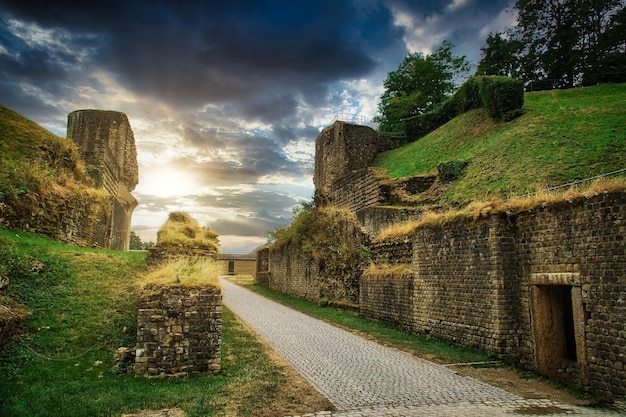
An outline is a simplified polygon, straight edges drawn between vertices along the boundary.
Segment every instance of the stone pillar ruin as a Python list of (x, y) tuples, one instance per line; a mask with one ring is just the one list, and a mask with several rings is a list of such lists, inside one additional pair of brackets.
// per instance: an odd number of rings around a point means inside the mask
[(97, 110), (77, 110), (68, 115), (67, 137), (75, 143), (80, 155), (86, 166), (86, 170), (94, 182), (95, 188), (101, 189), (111, 195), (112, 217), (110, 224), (103, 225), (106, 231), (101, 238), (105, 241), (92, 242), (95, 245), (118, 250), (128, 250), (129, 246), (130, 228), (132, 213), (137, 204), (136, 199), (131, 194), (138, 182), (138, 171), (137, 156), (133, 132), (126, 115), (120, 112)]
[(352, 172), (366, 168), (372, 164), (376, 156), (380, 153), (394, 148), (400, 145), (398, 141), (378, 133), (370, 127), (351, 124), (341, 121), (337, 121), (320, 133), (316, 139), (315, 163), (314, 170), (315, 200), (318, 207), (331, 200), (331, 189), (333, 184)]
[(142, 295), (138, 312), (137, 342), (134, 372), (137, 376), (160, 377), (181, 377), (210, 375), (218, 373), (221, 368), (222, 302), (221, 290), (216, 286), (190, 287), (176, 286), (149, 289)]

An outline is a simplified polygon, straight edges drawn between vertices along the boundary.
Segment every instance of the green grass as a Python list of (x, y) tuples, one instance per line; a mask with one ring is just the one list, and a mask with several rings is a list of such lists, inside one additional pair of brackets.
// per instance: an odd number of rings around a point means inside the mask
[(269, 404), (277, 400), (287, 381), (283, 368), (269, 358), (264, 345), (225, 308), (223, 312), (222, 371), (219, 375), (178, 380), (141, 378), (121, 373), (114, 367), (114, 352), (120, 346), (134, 346), (135, 338), (137, 287), (134, 280), (145, 272), (145, 253), (109, 251), (69, 246), (23, 232), (13, 232), (0, 228), (0, 258), (10, 279), (10, 286), (0, 291), (0, 303), (11, 299), (26, 307), (31, 313), (21, 332), (0, 354), (0, 407), (2, 416), (76, 416), (116, 416), (145, 409), (157, 409), (179, 406), (190, 416), (232, 415), (249, 416), (263, 415)]
[(292, 295), (281, 293), (255, 283), (249, 275), (230, 278), (235, 282), (259, 294), (312, 316), (340, 326), (382, 343), (396, 347), (420, 357), (443, 363), (463, 363), (489, 361), (493, 359), (488, 353), (475, 349), (434, 338), (422, 335), (409, 333), (391, 325), (371, 320), (364, 317), (357, 313), (332, 307), (322, 307), (317, 304)]
[(626, 168), (626, 84), (608, 84), (595, 87), (527, 93), (525, 97), (524, 115), (508, 123), (492, 121), (483, 109), (472, 110), (417, 141), (380, 155), (375, 165), (387, 170), (389, 176), (395, 178), (432, 173), (436, 173), (438, 163), (453, 160), (469, 161), (465, 175), (453, 184), (444, 195), (443, 202), (453, 205), (466, 204), (474, 200), (488, 200), (533, 192), (542, 187), (557, 185)]

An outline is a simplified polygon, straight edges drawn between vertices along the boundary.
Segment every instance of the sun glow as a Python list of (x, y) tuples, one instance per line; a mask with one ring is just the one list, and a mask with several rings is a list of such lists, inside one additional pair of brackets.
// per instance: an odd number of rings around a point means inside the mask
[(167, 169), (163, 169), (154, 171), (147, 175), (142, 176), (136, 189), (137, 193), (162, 197), (179, 197), (197, 194), (201, 188), (192, 174), (188, 172), (182, 172), (177, 170)]

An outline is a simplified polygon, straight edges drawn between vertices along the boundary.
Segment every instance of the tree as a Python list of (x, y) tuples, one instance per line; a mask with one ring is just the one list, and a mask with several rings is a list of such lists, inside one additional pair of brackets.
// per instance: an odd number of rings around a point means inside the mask
[(378, 107), (380, 114), (375, 119), (379, 124), (379, 130), (387, 132), (402, 132), (403, 128), (402, 119), (427, 112), (443, 102), (457, 87), (457, 83), (463, 80), (469, 72), (470, 64), (466, 61), (465, 56), (452, 56), (453, 45), (449, 41), (445, 41), (433, 54), (425, 55), (420, 52), (407, 55), (396, 70), (389, 73), (384, 83), (385, 90), (381, 96), (381, 100)]
[(486, 40), (486, 46), (482, 48), (481, 60), (478, 65), (476, 75), (492, 75), (505, 76), (513, 78), (520, 78), (522, 73), (521, 68), (521, 64), (519, 55), (523, 46), (522, 42), (516, 39), (511, 39), (500, 33), (490, 33)]
[(517, 0), (515, 6), (518, 12), (517, 39), (523, 43), (523, 50), (521, 56), (524, 80), (533, 84), (533, 89), (554, 88), (569, 88), (582, 84), (594, 84), (598, 82), (620, 81), (626, 78), (626, 58), (624, 36), (626, 29), (626, 5), (623, 0)]
[(140, 238), (134, 231), (130, 231), (130, 235), (129, 248), (131, 250), (143, 250), (144, 246)]
[(525, 78), (541, 88), (570, 88), (574, 86), (575, 82), (576, 69), (580, 61), (580, 52), (577, 40), (578, 22), (574, 3), (579, 0), (517, 0), (515, 7), (518, 11), (518, 27), (520, 39), (525, 47), (522, 60)]

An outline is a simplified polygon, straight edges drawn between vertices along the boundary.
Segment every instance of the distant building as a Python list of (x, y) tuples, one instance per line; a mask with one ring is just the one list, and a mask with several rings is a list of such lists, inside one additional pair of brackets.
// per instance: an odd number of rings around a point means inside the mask
[(220, 274), (225, 275), (250, 275), (254, 278), (256, 278), (256, 271), (257, 257), (255, 252), (247, 254), (217, 254), (217, 261), (221, 269)]

